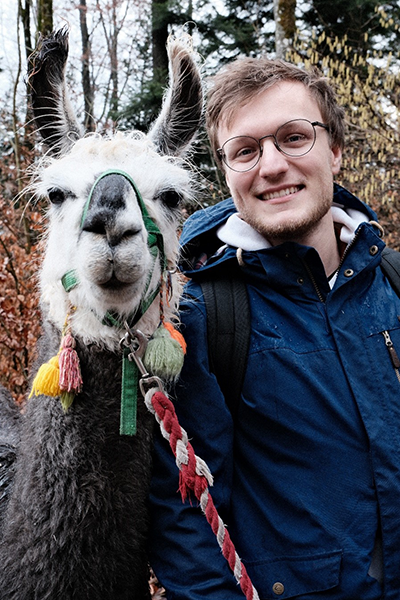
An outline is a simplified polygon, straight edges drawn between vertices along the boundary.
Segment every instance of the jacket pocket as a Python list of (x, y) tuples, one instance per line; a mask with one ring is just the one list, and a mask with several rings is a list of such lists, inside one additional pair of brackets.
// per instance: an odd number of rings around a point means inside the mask
[(322, 592), (333, 588), (339, 585), (342, 550), (336, 550), (331, 552), (294, 557), (295, 556), (282, 557), (267, 561), (246, 562), (246, 566), (253, 583), (256, 588), (261, 600), (276, 600), (296, 597), (318, 592)]

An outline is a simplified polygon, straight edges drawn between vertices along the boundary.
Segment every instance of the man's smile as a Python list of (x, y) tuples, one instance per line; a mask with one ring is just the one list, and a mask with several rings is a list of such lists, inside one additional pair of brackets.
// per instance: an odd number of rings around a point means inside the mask
[(257, 195), (257, 198), (264, 201), (269, 201), (286, 197), (294, 194), (304, 188), (304, 185), (299, 185), (297, 186), (292, 186), (269, 192)]

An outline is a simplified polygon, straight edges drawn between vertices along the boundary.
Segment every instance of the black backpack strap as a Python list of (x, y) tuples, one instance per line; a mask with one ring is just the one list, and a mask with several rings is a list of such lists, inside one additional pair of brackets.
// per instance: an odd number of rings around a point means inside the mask
[(400, 297), (400, 252), (399, 252), (387, 247), (386, 246), (382, 252), (381, 259), (382, 257), (381, 266), (382, 270), (389, 280), (392, 287), (398, 296)]
[(229, 408), (234, 419), (236, 415), (247, 365), (247, 358), (249, 347), (251, 326), (250, 319), (250, 311), (246, 286), (238, 270), (231, 277), (217, 278), (201, 282), (207, 313), (208, 350), (211, 370), (216, 376)]

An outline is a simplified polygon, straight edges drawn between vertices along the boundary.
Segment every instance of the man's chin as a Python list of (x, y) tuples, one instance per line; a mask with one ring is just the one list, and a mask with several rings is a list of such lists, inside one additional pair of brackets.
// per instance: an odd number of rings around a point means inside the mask
[(277, 245), (284, 242), (291, 241), (297, 241), (305, 239), (312, 235), (315, 231), (321, 225), (324, 218), (330, 210), (331, 204), (325, 203), (321, 203), (313, 212), (304, 214), (295, 214), (295, 211), (283, 211), (279, 213), (270, 214), (260, 214), (254, 215), (254, 211), (240, 210), (242, 218), (273, 245)]

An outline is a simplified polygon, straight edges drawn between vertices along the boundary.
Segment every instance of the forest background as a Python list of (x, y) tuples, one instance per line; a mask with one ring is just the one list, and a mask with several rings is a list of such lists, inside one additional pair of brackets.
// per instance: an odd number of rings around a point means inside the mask
[[(330, 78), (347, 113), (347, 146), (339, 182), (373, 207), (385, 228), (385, 241), (393, 247), (400, 248), (400, 204), (399, 187), (400, 1), (380, 2), (376, 0), (309, 0), (213, 0), (36, 0), (2, 0), (0, 11), (0, 371), (0, 380), (20, 402), (26, 393), (35, 344), (40, 331), (40, 317), (38, 309), (37, 277), (42, 251), (46, 202), (33, 202), (23, 191), (29, 182), (29, 169), (41, 156), (31, 124), (26, 85), (27, 60), (41, 35), (67, 25), (70, 29), (70, 57), (67, 74), (73, 103), (87, 131), (109, 132), (117, 128), (146, 130), (158, 111), (167, 78), (166, 41), (169, 33), (182, 28), (193, 36), (195, 49), (201, 57), (204, 76), (212, 75), (224, 63), (240, 55), (282, 57), (303, 65), (316, 65)], [(215, 202), (226, 196), (227, 192), (203, 131), (192, 160), (203, 182), (197, 205), (184, 207), (186, 213)]]

